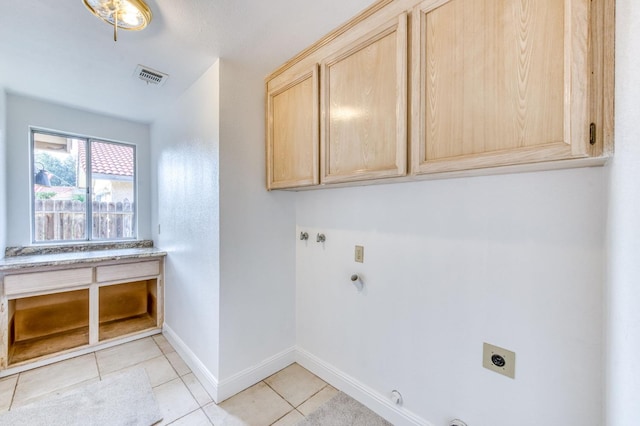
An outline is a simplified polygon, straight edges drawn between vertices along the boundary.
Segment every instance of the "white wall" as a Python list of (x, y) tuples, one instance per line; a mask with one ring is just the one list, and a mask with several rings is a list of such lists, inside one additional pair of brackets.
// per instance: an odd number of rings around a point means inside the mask
[(162, 231), (154, 237), (156, 246), (167, 251), (165, 284), (165, 322), (174, 334), (207, 371), (201, 372), (215, 381), (218, 377), (219, 279), (219, 108), (219, 66), (217, 61), (210, 69), (156, 119), (151, 128), (153, 174), (154, 178), (153, 227)]
[[(404, 408), (434, 425), (441, 426), (457, 416), (471, 425), (517, 426), (562, 424), (600, 426), (603, 421), (602, 392), (603, 295), (606, 176), (604, 167), (315, 191), (297, 194), (297, 230), (310, 232), (310, 241), (297, 244), (297, 342), (301, 349), (386, 398), (394, 388), (404, 396)], [(483, 341), (516, 351), (516, 380), (491, 372), (481, 366)], [(364, 276), (365, 291), (360, 295), (348, 279), (353, 272)], [(355, 244), (365, 245), (364, 265), (353, 262)], [(325, 245), (314, 242), (316, 233), (326, 233)]]
[(7, 246), (23, 246), (31, 244), (30, 183), (29, 171), (30, 157), (29, 151), (30, 141), (29, 126), (37, 127), (87, 136), (136, 144), (138, 191), (137, 195), (138, 211), (138, 239), (151, 239), (150, 215), (151, 209), (149, 147), (149, 125), (107, 116), (9, 93), (7, 97), (7, 200), (11, 203), (7, 207), (7, 223), (11, 224), (7, 230)]
[(0, 164), (2, 167), (0, 170), (0, 258), (4, 257), (6, 245), (6, 234), (7, 230), (6, 221), (6, 217), (7, 213), (6, 208), (6, 165), (5, 161), (6, 153), (6, 94), (4, 89), (0, 88)]
[[(247, 374), (253, 380), (288, 361), (286, 356), (278, 358), (278, 354), (285, 353), (295, 345), (295, 229), (294, 194), (280, 191), (266, 192), (265, 185), (264, 113), (264, 71), (222, 59), (220, 67), (221, 90), (220, 95), (220, 286), (220, 377), (227, 382), (248, 369), (259, 368), (255, 375)], [(279, 359), (271, 363), (267, 362), (275, 356)]]
[(615, 130), (616, 152), (611, 166), (608, 256), (609, 261), (607, 323), (607, 426), (632, 426), (640, 424), (640, 221), (640, 121), (640, 58), (638, 54), (638, 41), (640, 37), (640, 4), (635, 0), (619, 0), (615, 3), (617, 8), (616, 45), (616, 126)]

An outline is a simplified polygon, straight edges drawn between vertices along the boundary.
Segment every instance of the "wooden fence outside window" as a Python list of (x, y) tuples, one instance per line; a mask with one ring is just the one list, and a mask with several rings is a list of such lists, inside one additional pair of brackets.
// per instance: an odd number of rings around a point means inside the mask
[[(86, 209), (85, 202), (77, 200), (57, 200), (49, 199), (43, 200), (37, 199), (35, 203), (35, 229), (34, 237), (35, 241), (63, 241), (86, 240)], [(134, 207), (132, 202), (103, 202), (93, 201), (92, 206), (92, 240), (106, 240), (135, 238)]]

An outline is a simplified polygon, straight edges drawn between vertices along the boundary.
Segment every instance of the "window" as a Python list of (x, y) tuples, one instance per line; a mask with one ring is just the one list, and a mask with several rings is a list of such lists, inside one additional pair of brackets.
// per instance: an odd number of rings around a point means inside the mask
[(136, 191), (135, 146), (127, 144), (31, 129), (32, 155), (32, 242), (56, 242), (124, 240), (136, 238), (136, 210), (135, 197)]

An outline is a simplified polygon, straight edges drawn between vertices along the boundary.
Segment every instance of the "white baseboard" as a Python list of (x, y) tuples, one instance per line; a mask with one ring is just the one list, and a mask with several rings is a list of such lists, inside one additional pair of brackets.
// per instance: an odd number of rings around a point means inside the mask
[(390, 399), (390, 395), (383, 395), (366, 386), (355, 379), (327, 363), (301, 348), (297, 347), (295, 352), (296, 354), (296, 361), (302, 366), (333, 386), (347, 394), (372, 410), (396, 426), (433, 426), (433, 425), (405, 408), (393, 404)]
[(221, 381), (216, 378), (166, 323), (162, 329), (166, 337), (187, 364), (206, 390), (217, 404), (257, 383), (291, 364), (296, 362), (328, 383), (357, 400), (396, 426), (433, 426), (432, 424), (405, 408), (392, 404), (389, 395), (384, 395), (379, 393), (303, 349), (299, 347), (292, 347), (230, 377)]
[(218, 387), (218, 395), (220, 402), (255, 384), (277, 372), (295, 362), (296, 357), (295, 352), (296, 347), (292, 347), (267, 359), (255, 366), (249, 368), (221, 381)]
[(200, 360), (178, 336), (170, 327), (164, 324), (163, 328), (163, 332), (168, 340), (187, 364), (206, 390), (217, 404), (244, 390), (295, 362), (295, 347), (292, 347), (226, 379), (219, 381), (206, 367)]
[(220, 402), (219, 399), (219, 384), (217, 379), (191, 350), (166, 323), (163, 326), (163, 333), (167, 339), (175, 349), (176, 351), (190, 368), (193, 373), (198, 379), (205, 389), (216, 403)]

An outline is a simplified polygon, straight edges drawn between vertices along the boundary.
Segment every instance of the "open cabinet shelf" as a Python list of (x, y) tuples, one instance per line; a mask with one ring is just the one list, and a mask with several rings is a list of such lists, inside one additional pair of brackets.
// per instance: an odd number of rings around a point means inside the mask
[(156, 279), (100, 287), (99, 292), (99, 340), (102, 341), (151, 329), (157, 326), (157, 299), (156, 295), (157, 281)]
[(35, 271), (0, 274), (2, 289), (2, 305), (8, 307), (0, 312), (0, 363), (0, 371), (29, 364), (46, 360), (62, 354), (72, 354), (108, 342), (117, 341), (150, 331), (161, 330), (163, 322), (163, 257), (141, 261), (99, 263), (89, 268), (85, 265), (51, 268), (39, 268)]
[(19, 342), (15, 342), (10, 346), (9, 353), (9, 367), (18, 364), (48, 355), (59, 353), (68, 350), (83, 347), (89, 345), (89, 326), (63, 332)]

